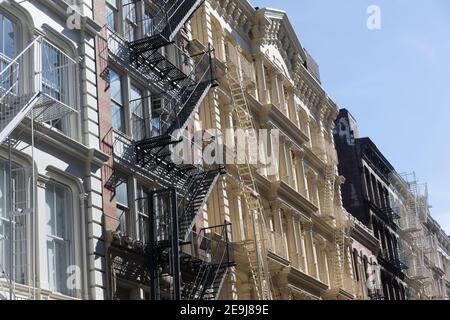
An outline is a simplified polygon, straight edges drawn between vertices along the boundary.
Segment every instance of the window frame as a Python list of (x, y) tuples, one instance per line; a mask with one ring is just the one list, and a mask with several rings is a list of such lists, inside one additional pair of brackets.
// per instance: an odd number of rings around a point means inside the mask
[[(67, 280), (67, 268), (75, 263), (75, 255), (73, 242), (74, 240), (74, 224), (73, 217), (74, 215), (73, 192), (71, 188), (54, 180), (49, 180), (45, 185), (45, 203), (46, 209), (45, 216), (48, 217), (48, 205), (47, 192), (51, 192), (53, 196), (54, 206), (57, 201), (57, 188), (64, 191), (64, 201), (65, 205), (63, 210), (64, 214), (64, 229), (65, 235), (62, 237), (58, 235), (49, 234), (48, 229), (48, 224), (46, 224), (45, 237), (45, 243), (47, 259), (47, 277), (49, 290), (55, 292), (73, 297), (74, 293), (73, 290), (68, 288), (62, 289), (59, 288), (64, 288), (63, 284), (57, 284), (58, 279), (61, 275), (57, 276), (57, 270), (61, 271), (60, 267), (56, 266), (61, 263), (61, 257), (57, 258), (55, 252), (53, 264), (50, 263), (49, 248), (49, 242), (53, 242), (53, 248), (56, 253), (56, 244), (64, 244), (65, 248), (66, 261), (65, 265), (66, 269), (66, 282)], [(53, 186), (53, 190), (48, 190), (49, 186)], [(51, 270), (52, 266), (54, 266), (55, 270)], [(52, 278), (52, 273), (54, 274)]]
[[(28, 209), (24, 207), (20, 208), (20, 204), (24, 205), (28, 208), (28, 194), (25, 168), (12, 161), (12, 174), (13, 178), (12, 183), (13, 200), (11, 204), (8, 200), (9, 192), (11, 192), (8, 181), (9, 177), (9, 170), (7, 161), (2, 158), (0, 160), (0, 178), (0, 188), (6, 191), (6, 195), (2, 197), (0, 206), (6, 214), (0, 215), (0, 230), (4, 230), (5, 224), (7, 227), (7, 231), (0, 232), (3, 233), (0, 237), (0, 263), (5, 269), (9, 271), (11, 261), (8, 238), (10, 235), (12, 225), (14, 225), (14, 240), (16, 248), (16, 253), (14, 259), (15, 270), (13, 279), (16, 283), (27, 284), (28, 280), (27, 264), (28, 260), (27, 250), (28, 238), (28, 220), (26, 216), (15, 217), (11, 222), (8, 212), (11, 205), (13, 212), (19, 209)], [(16, 230), (20, 225), (24, 230), (22, 234), (24, 237), (18, 240), (17, 235), (20, 233)], [(26, 256), (16, 254), (18, 250), (22, 250)], [(22, 201), (18, 201), (17, 196), (23, 196)], [(17, 249), (17, 244), (20, 240), (21, 248)], [(19, 194), (20, 191), (24, 193)]]

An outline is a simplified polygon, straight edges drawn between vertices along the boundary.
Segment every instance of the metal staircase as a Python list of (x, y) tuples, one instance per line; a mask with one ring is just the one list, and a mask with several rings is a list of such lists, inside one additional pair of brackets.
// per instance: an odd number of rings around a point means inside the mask
[[(244, 164), (237, 165), (238, 173), (240, 177), (243, 188), (243, 192), (246, 202), (248, 211), (251, 216), (251, 220), (253, 224), (254, 238), (246, 242), (245, 246), (249, 259), (249, 263), (251, 271), (251, 275), (255, 283), (256, 291), (258, 298), (264, 300), (268, 300), (272, 299), (271, 284), (270, 274), (268, 264), (268, 253), (266, 241), (268, 240), (267, 227), (262, 206), (254, 177), (253, 171), (247, 155)], [(228, 67), (227, 77), (230, 87), (234, 105), (234, 110), (238, 122), (239, 128), (245, 130), (249, 137), (250, 141), (257, 141), (256, 132), (252, 119), (245, 94), (245, 89), (242, 84), (239, 69), (235, 62), (228, 59), (227, 63)]]
[(75, 76), (76, 63), (61, 51), (39, 36), (29, 45), (12, 61), (0, 71), (0, 143), (2, 143), (27, 116), (31, 115), (34, 121), (41, 122), (48, 122), (59, 119), (76, 111), (69, 106), (74, 100), (74, 90), (70, 86), (68, 77)]
[[(171, 43), (174, 37), (182, 27), (202, 4), (205, 0), (157, 0), (156, 3), (160, 8), (159, 12), (155, 15), (149, 23), (143, 22), (149, 26), (147, 33), (144, 38), (129, 43), (129, 46), (132, 53), (137, 56), (143, 53), (156, 50)], [(131, 3), (138, 2), (142, 0), (132, 1)]]
[[(189, 256), (185, 265), (191, 268), (187, 274), (191, 275), (196, 274), (195, 278), (185, 282), (185, 293), (184, 298), (188, 300), (216, 300), (221, 291), (228, 272), (229, 267), (234, 265), (232, 254), (231, 245), (228, 240), (228, 234), (231, 230), (229, 228), (230, 224), (226, 223), (222, 226), (202, 229), (198, 236), (200, 243), (199, 248), (205, 252), (197, 257)], [(210, 232), (210, 230), (216, 230), (221, 233)]]
[(179, 226), (180, 239), (185, 241), (193, 227), (195, 226), (197, 219), (216, 183), (221, 174), (225, 174), (225, 171), (223, 167), (209, 171), (202, 172), (193, 176), (184, 198), (180, 203), (179, 207), (184, 207), (179, 219)]

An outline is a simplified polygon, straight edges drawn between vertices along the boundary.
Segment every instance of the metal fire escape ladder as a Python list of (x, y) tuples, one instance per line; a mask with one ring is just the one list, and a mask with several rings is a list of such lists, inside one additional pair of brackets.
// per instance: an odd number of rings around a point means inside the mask
[(332, 221), (336, 220), (334, 209), (334, 190), (336, 179), (336, 174), (334, 162), (326, 165), (325, 170), (325, 178), (324, 199), (325, 199), (324, 203), (323, 214), (326, 219)]
[[(198, 272), (189, 292), (186, 297), (191, 300), (217, 300), (220, 293), (230, 266), (234, 264), (231, 257), (230, 246), (228, 239), (229, 225), (231, 224), (225, 223), (225, 225), (211, 228), (202, 229), (200, 233), (200, 238), (202, 239), (200, 247), (206, 248), (206, 252), (205, 256), (208, 257), (202, 261), (198, 268)], [(220, 235), (211, 232), (207, 234), (205, 230), (213, 230), (221, 227)]]
[[(246, 245), (252, 277), (255, 283), (257, 295), (259, 299), (266, 300), (272, 299), (271, 284), (270, 274), (267, 260), (268, 254), (267, 246), (266, 242), (268, 238), (267, 233), (267, 227), (262, 206), (256, 184), (253, 174), (253, 170), (249, 162), (248, 155), (245, 158), (245, 164), (237, 166), (239, 176), (243, 185), (244, 195), (249, 213), (253, 222), (254, 239), (250, 239), (249, 244)], [(230, 87), (234, 105), (234, 110), (241, 129), (245, 130), (250, 137), (251, 141), (256, 141), (256, 132), (245, 94), (245, 89), (239, 79), (241, 79), (239, 70), (233, 61), (227, 60), (228, 68), (227, 77)]]
[(345, 269), (345, 234), (340, 228), (335, 231), (335, 237), (334, 242), (335, 240), (334, 261), (334, 279), (336, 288), (343, 288), (344, 282), (344, 277), (343, 273)]

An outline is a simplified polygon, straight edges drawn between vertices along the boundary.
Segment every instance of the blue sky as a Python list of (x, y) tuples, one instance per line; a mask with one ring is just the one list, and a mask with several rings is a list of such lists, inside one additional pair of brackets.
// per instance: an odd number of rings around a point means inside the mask
[[(287, 12), (303, 46), (310, 52), (319, 64), (323, 85), (339, 106), (349, 109), (358, 121), (360, 136), (369, 136), (399, 172), (415, 171), (421, 182), (428, 182), (433, 215), (450, 235), (450, 1), (446, 0), (279, 0), (251, 0), (254, 6), (276, 8)], [(381, 30), (371, 32), (366, 25), (368, 15), (366, 11), (369, 5), (378, 5), (381, 10)]]

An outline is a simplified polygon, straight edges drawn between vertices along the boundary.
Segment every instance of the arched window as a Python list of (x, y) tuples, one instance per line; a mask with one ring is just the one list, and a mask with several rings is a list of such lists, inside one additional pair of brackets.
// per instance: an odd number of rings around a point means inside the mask
[(72, 216), (72, 194), (69, 188), (53, 182), (47, 182), (45, 196), (46, 204), (46, 229), (48, 276), (49, 289), (63, 294), (70, 294), (72, 288), (67, 288), (67, 271), (73, 260), (73, 256), (72, 247), (73, 249), (72, 232), (73, 225)]

